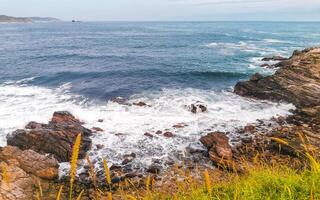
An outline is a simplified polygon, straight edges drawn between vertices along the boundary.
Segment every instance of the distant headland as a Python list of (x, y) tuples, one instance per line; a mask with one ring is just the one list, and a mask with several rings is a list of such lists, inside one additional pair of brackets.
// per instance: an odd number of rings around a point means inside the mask
[(60, 21), (60, 20), (56, 18), (46, 17), (15, 17), (4, 15), (0, 15), (0, 23), (28, 23), (45, 22), (55, 22)]

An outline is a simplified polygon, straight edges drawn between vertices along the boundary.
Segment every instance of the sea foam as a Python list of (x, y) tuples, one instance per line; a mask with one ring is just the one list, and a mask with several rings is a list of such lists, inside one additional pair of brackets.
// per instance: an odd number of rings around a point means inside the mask
[[(293, 106), (289, 104), (280, 104), (243, 98), (227, 91), (212, 91), (188, 88), (184, 89), (166, 89), (156, 92), (149, 92), (134, 95), (129, 98), (129, 103), (142, 101), (149, 105), (145, 107), (121, 105), (111, 101), (99, 104), (90, 104), (85, 98), (70, 93), (68, 84), (56, 89), (50, 89), (41, 87), (11, 84), (0, 85), (0, 138), (1, 146), (6, 145), (6, 135), (15, 130), (24, 127), (30, 120), (45, 123), (49, 121), (54, 111), (61, 110), (67, 110), (85, 122), (87, 128), (98, 127), (103, 128), (103, 132), (95, 133), (93, 137), (93, 147), (89, 154), (92, 160), (99, 160), (103, 157), (108, 159), (110, 163), (120, 163), (124, 154), (136, 153), (135, 163), (145, 167), (155, 159), (164, 159), (184, 153), (186, 147), (191, 145), (200, 148), (199, 138), (208, 132), (217, 130), (230, 132), (231, 138), (234, 129), (239, 126), (243, 126), (258, 119), (267, 119), (277, 115), (288, 115)], [(197, 101), (203, 102), (208, 108), (208, 112), (193, 114), (185, 107)], [(174, 137), (170, 138), (154, 134), (157, 130), (173, 132)], [(188, 125), (184, 128), (173, 128), (173, 124), (184, 123)], [(153, 134), (153, 138), (145, 136), (145, 132)], [(97, 144), (103, 145), (102, 149), (95, 148)], [(103, 119), (102, 123), (97, 120)]]

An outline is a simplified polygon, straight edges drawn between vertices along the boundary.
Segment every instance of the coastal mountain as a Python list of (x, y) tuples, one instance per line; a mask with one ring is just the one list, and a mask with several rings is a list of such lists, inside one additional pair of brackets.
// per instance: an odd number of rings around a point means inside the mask
[(0, 15), (0, 23), (28, 23), (45, 22), (53, 22), (60, 21), (59, 19), (48, 17), (43, 18), (41, 17), (15, 17), (3, 15)]

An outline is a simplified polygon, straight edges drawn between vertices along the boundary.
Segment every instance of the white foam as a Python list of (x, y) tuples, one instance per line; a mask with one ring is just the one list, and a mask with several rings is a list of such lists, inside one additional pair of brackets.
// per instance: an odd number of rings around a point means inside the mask
[(266, 39), (265, 39), (262, 41), (269, 43), (290, 43), (292, 42), (275, 39), (272, 39), (268, 38)]
[[(56, 110), (67, 110), (84, 121), (89, 129), (94, 126), (104, 129), (103, 132), (95, 133), (93, 137), (93, 148), (90, 152), (91, 159), (106, 157), (112, 163), (120, 163), (123, 155), (132, 152), (137, 153), (136, 163), (149, 164), (153, 158), (164, 158), (170, 155), (183, 152), (186, 147), (191, 144), (198, 145), (200, 136), (206, 133), (206, 129), (226, 131), (231, 131), (237, 126), (241, 126), (253, 122), (257, 119), (268, 119), (276, 115), (285, 115), (289, 114), (288, 110), (294, 107), (291, 105), (266, 102), (242, 98), (230, 92), (219, 92), (196, 89), (165, 89), (159, 92), (135, 95), (130, 98), (130, 102), (144, 101), (151, 107), (144, 107), (121, 105), (111, 102), (100, 105), (89, 105), (84, 103), (83, 98), (68, 93), (68, 84), (56, 90), (33, 86), (0, 85), (0, 145), (5, 145), (5, 138), (7, 134), (16, 129), (21, 128), (29, 121), (47, 122)], [(204, 102), (208, 107), (208, 112), (196, 114), (191, 113), (184, 107), (198, 101)], [(144, 135), (145, 131), (153, 134), (156, 130), (170, 131), (176, 136), (172, 138), (166, 138), (160, 135), (150, 138)], [(180, 129), (171, 127), (178, 123), (187, 123), (187, 127)], [(103, 144), (105, 148), (96, 151), (95, 144)], [(99, 123), (97, 119), (103, 119), (104, 123)]]

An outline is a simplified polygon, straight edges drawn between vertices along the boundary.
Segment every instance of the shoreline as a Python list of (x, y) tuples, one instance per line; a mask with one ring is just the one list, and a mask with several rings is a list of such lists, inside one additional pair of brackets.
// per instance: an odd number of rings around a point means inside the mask
[[(253, 75), (250, 80), (238, 83), (235, 87), (235, 93), (250, 98), (265, 99), (278, 102), (284, 100), (295, 105), (297, 109), (287, 118), (280, 117), (265, 121), (259, 121), (255, 124), (249, 124), (237, 130), (240, 135), (245, 135), (242, 139), (243, 145), (236, 147), (230, 145), (225, 133), (214, 131), (201, 139), (203, 145), (208, 148), (208, 152), (200, 149), (190, 150), (205, 164), (199, 168), (207, 168), (212, 162), (219, 170), (229, 170), (241, 173), (243, 169), (241, 161), (243, 157), (252, 162), (256, 155), (252, 153), (259, 152), (268, 158), (272, 158), (284, 163), (294, 160), (300, 160), (298, 154), (302, 147), (296, 144), (300, 133), (309, 138), (311, 144), (317, 146), (320, 141), (318, 133), (320, 129), (320, 104), (317, 98), (320, 86), (319, 78), (320, 64), (320, 48), (312, 48), (301, 51), (295, 51), (291, 58), (282, 60), (275, 65), (280, 69), (273, 75), (265, 77), (258, 74)], [(91, 135), (102, 130), (97, 127), (93, 130), (86, 129), (80, 121), (67, 112), (56, 112), (49, 124), (43, 124), (32, 122), (27, 125), (27, 130), (19, 130), (9, 137), (9, 144), (17, 146), (22, 150), (10, 147), (1, 147), (0, 152), (0, 159), (12, 167), (11, 158), (6, 151), (19, 155), (17, 161), (20, 165), (17, 170), (21, 170), (31, 178), (27, 180), (32, 184), (34, 178), (45, 179), (48, 184), (47, 190), (60, 184), (68, 181), (67, 176), (56, 183), (58, 174), (56, 161), (46, 159), (40, 153), (53, 153), (58, 160), (67, 162), (72, 153), (72, 145), (78, 132), (85, 136), (83, 140), (84, 147), (81, 151), (80, 158), (85, 158), (86, 153), (92, 145)], [(161, 179), (161, 169), (156, 165), (151, 165), (148, 174), (130, 173), (124, 173), (124, 168), (117, 166), (110, 166), (114, 174), (113, 181), (117, 183), (129, 179), (137, 181), (144, 180), (149, 173), (156, 179)], [(43, 169), (46, 175), (37, 173), (32, 169), (23, 166), (27, 163), (19, 156), (27, 154), (28, 149), (32, 149), (37, 158), (30, 158), (36, 161), (42, 160)], [(200, 172), (193, 159), (186, 159), (187, 164), (183, 164), (179, 166), (196, 172)], [(190, 107), (190, 112), (205, 112), (204, 106), (200, 103)], [(93, 186), (89, 179), (87, 183), (78, 182), (80, 188)], [(284, 146), (272, 138), (280, 138), (291, 144)], [(137, 156), (133, 154), (126, 156), (125, 160), (130, 163)], [(134, 106), (149, 107), (145, 102), (136, 102)], [(163, 135), (169, 138), (173, 136), (168, 130)], [(53, 143), (60, 142), (58, 146), (50, 147), (50, 139)], [(27, 195), (35, 195), (29, 187)], [(104, 176), (100, 176), (101, 185), (104, 185)], [(176, 124), (176, 128), (183, 127), (185, 124)], [(115, 99), (116, 103), (127, 103)], [(65, 145), (62, 151), (58, 148)], [(13, 191), (4, 194), (9, 196)], [(67, 145), (60, 143), (67, 141)], [(151, 137), (147, 133), (145, 137)], [(82, 176), (88, 176), (87, 172)], [(296, 73), (300, 75), (296, 78)], [(88, 171), (90, 166), (86, 166)]]

